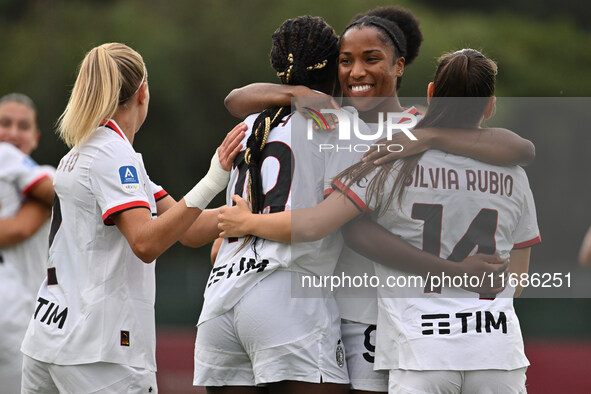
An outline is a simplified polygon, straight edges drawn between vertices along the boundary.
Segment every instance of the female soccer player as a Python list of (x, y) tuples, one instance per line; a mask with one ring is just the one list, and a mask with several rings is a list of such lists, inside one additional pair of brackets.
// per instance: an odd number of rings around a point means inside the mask
[(22, 191), (33, 188), (36, 182), (44, 183), (48, 191), (47, 196), (53, 198), (53, 188), (47, 175), (53, 173), (53, 169), (46, 166), (38, 166), (28, 157), (37, 145), (39, 134), (37, 126), (35, 106), (30, 98), (22, 94), (13, 93), (0, 97), (0, 141), (14, 145), (18, 150), (7, 144), (1, 149), (0, 158), (2, 165), (0, 180), (0, 329), (2, 333), (0, 340), (0, 393), (13, 393), (20, 392), (22, 365), (22, 355), (20, 348), (30, 317), (34, 310), (35, 296), (46, 272), (47, 252), (47, 239), (49, 231), (50, 201), (42, 202), (30, 197), (26, 198)]
[[(510, 254), (510, 271), (516, 274), (528, 273), (530, 247), (540, 242), (533, 199), (525, 173), (521, 168), (492, 166), (476, 161), (435, 151), (403, 160), (400, 165), (384, 167), (375, 172), (365, 188), (360, 188), (356, 182), (374, 170), (366, 165), (347, 172), (352, 192), (368, 203), (370, 209), (378, 211), (378, 222), (411, 243), (432, 253), (447, 257), (450, 261), (459, 261), (475, 249), (484, 253)], [(521, 288), (507, 288), (494, 299), (479, 298), (460, 289), (436, 288), (428, 284), (423, 288), (404, 287), (378, 288), (379, 313), (376, 349), (376, 368), (390, 370), (389, 392), (475, 392), (490, 393), (525, 392), (525, 372), (528, 362), (524, 353), (519, 323), (513, 308), (512, 298), (521, 292)], [(474, 49), (464, 49), (442, 57), (433, 81), (428, 87), (429, 109), (418, 127), (475, 128), (493, 112), (496, 64)], [(376, 264), (376, 272), (382, 277), (401, 273)], [(440, 181), (428, 181), (422, 174), (441, 173)]]
[[(416, 18), (409, 11), (399, 7), (382, 7), (357, 16), (345, 30), (341, 38), (338, 66), (338, 77), (342, 92), (358, 109), (361, 117), (374, 130), (378, 128), (377, 117), (378, 112), (409, 112), (416, 115), (416, 110), (402, 108), (398, 100), (398, 93), (404, 68), (414, 60), (418, 53), (422, 37)], [(375, 326), (377, 319), (376, 288), (338, 288), (336, 294), (343, 323), (342, 327), (343, 339), (347, 353), (347, 360), (353, 392), (383, 392), (387, 390), (387, 376), (373, 371), (373, 357)], [(415, 131), (419, 140), (412, 147), (405, 136), (394, 142), (405, 144), (404, 154), (417, 150), (426, 149), (430, 146), (500, 164), (508, 164), (530, 160), (531, 143), (505, 130), (450, 130), (444, 135), (427, 129)], [(232, 113), (242, 113), (274, 100), (276, 104), (289, 105), (292, 96), (316, 96), (320, 95), (305, 87), (256, 84), (233, 91), (228, 97), (226, 103)], [(290, 240), (289, 232), (285, 238), (276, 238), (279, 234), (286, 233), (272, 223), (259, 223), (256, 219), (270, 219), (270, 217), (248, 218), (239, 217), (231, 219), (225, 209), (220, 228), (233, 235), (253, 234), (265, 238)], [(340, 256), (335, 275), (343, 274), (349, 276), (373, 274), (373, 264), (346, 246)], [(381, 231), (376, 227), (369, 230), (367, 222), (365, 231)], [(507, 146), (507, 150), (499, 150), (497, 144)], [(307, 231), (314, 231), (311, 225)]]
[[(31, 198), (23, 200), (19, 195), (16, 200), (22, 204), (15, 216), (7, 217), (0, 220), (0, 248), (19, 244), (19, 267), (22, 271), (22, 278), (28, 289), (35, 294), (45, 274), (47, 255), (47, 238), (49, 231), (50, 206)], [(5, 141), (13, 144), (28, 157), (38, 146), (40, 131), (37, 124), (36, 108), (32, 100), (26, 95), (19, 93), (11, 93), (0, 98), (0, 134), (4, 134)], [(45, 171), (52, 177), (55, 170), (52, 166), (40, 166)], [(32, 302), (32, 298), (26, 301)]]
[(229, 168), (240, 147), (245, 125), (239, 125), (229, 133), (212, 160), (209, 172), (178, 204), (147, 176), (141, 156), (131, 147), (135, 136), (146, 117), (149, 101), (146, 67), (141, 56), (125, 44), (109, 43), (93, 48), (84, 58), (68, 104), (59, 121), (59, 135), (72, 150), (60, 161), (54, 182), (56, 193), (50, 236), (50, 248), (47, 277), (39, 290), (36, 307), (23, 343), (23, 393), (91, 392), (96, 393), (128, 392), (139, 393), (156, 392), (154, 303), (155, 299), (155, 258), (177, 241), (194, 242), (200, 227), (196, 219), (212, 198), (227, 185)]
[[(210, 393), (246, 393), (261, 392), (282, 393), (347, 393), (349, 383), (340, 334), (340, 323), (336, 302), (330, 294), (322, 289), (310, 293), (310, 298), (292, 298), (290, 282), (307, 274), (331, 274), (336, 263), (335, 242), (328, 240), (305, 246), (296, 253), (286, 244), (253, 238), (225, 239), (220, 249), (205, 292), (205, 300), (199, 321), (195, 347), (195, 385), (205, 386)], [(281, 212), (297, 207), (315, 206), (322, 198), (314, 192), (309, 201), (295, 200), (291, 193), (296, 190), (324, 188), (325, 157), (294, 148), (294, 142), (305, 133), (291, 133), (300, 125), (306, 125), (305, 119), (298, 113), (292, 113), (289, 106), (269, 108), (246, 119), (250, 131), (245, 150), (237, 159), (228, 190), (228, 203), (234, 194), (242, 195), (250, 201), (255, 212)], [(333, 29), (318, 17), (304, 16), (285, 21), (274, 33), (270, 61), (284, 84), (300, 84), (329, 93), (333, 85), (337, 54), (337, 37)], [(333, 256), (325, 260), (326, 253)], [(264, 384), (268, 387), (254, 387)]]

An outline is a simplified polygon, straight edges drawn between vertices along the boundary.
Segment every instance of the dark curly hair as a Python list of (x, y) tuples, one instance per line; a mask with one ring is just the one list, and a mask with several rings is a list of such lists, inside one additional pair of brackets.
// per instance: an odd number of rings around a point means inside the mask
[[(411, 64), (418, 55), (423, 38), (422, 33), (419, 26), (419, 22), (413, 14), (408, 10), (399, 6), (389, 6), (385, 7), (379, 7), (362, 14), (357, 14), (343, 32), (341, 38), (349, 30), (353, 28), (369, 27), (373, 27), (379, 31), (381, 40), (385, 43), (393, 46), (395, 53), (395, 60), (400, 57), (405, 57), (405, 65)], [(401, 87), (402, 77), (397, 77), (397, 90)]]

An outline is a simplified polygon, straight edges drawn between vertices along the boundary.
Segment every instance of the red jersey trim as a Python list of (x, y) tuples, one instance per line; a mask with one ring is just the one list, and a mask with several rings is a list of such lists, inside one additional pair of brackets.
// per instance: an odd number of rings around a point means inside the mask
[(334, 190), (333, 188), (328, 188), (324, 190), (324, 199), (325, 199), (331, 194), (335, 191)]
[[(419, 111), (415, 108), (414, 107), (409, 110), (408, 108), (404, 108), (403, 106), (404, 111), (408, 111), (407, 113), (414, 115), (421, 115), (420, 111)], [(397, 123), (400, 124), (406, 122), (410, 120), (410, 118), (403, 118)]]
[(364, 212), (368, 210), (366, 205), (361, 198), (354, 193), (351, 189), (347, 189), (345, 184), (344, 184), (339, 180), (335, 180), (333, 183), (333, 187), (335, 188), (347, 196), (360, 211)]
[(136, 208), (145, 208), (150, 209), (149, 203), (145, 201), (134, 201), (116, 206), (106, 211), (102, 216), (103, 221), (105, 225), (113, 225), (114, 223), (111, 218), (112, 215), (129, 209)]
[(119, 128), (116, 123), (109, 119), (110, 120), (104, 120), (101, 124), (101, 126), (104, 126), (110, 128), (116, 132), (121, 138), (125, 139), (122, 132)]
[(168, 196), (168, 194), (164, 189), (156, 193), (154, 193), (154, 197), (156, 201), (158, 201), (167, 196)]
[(24, 189), (22, 192), (24, 195), (27, 195), (31, 190), (33, 188), (40, 182), (44, 179), (47, 178), (49, 178), (49, 174), (41, 174), (40, 176), (36, 178), (26, 187)]
[(528, 247), (541, 243), (541, 237), (539, 234), (538, 236), (528, 241), (523, 242), (515, 244), (513, 248), (515, 249), (519, 249)]

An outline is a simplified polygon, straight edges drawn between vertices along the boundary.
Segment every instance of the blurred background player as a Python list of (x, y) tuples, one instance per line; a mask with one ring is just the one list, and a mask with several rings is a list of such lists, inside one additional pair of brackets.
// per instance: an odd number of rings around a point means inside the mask
[[(42, 202), (20, 192), (18, 184), (19, 170), (13, 163), (8, 164), (0, 156), (0, 161), (13, 171), (3, 173), (0, 183), (0, 321), (0, 382), (0, 393), (20, 393), (22, 362), (20, 346), (35, 305), (35, 296), (45, 274), (48, 253), (49, 220), (51, 209), (48, 201)], [(25, 155), (29, 156), (37, 147), (40, 135), (34, 102), (27, 96), (19, 93), (11, 93), (0, 98), (0, 140), (14, 145)], [(40, 176), (53, 175), (54, 169), (49, 166), (37, 166), (29, 157), (21, 156), (19, 160), (23, 160), (25, 168), (30, 168), (33, 174), (40, 172)]]
[[(26, 240), (26, 242), (19, 244), (19, 249), (24, 255), (19, 265), (23, 272), (23, 279), (26, 283), (27, 290), (35, 294), (45, 274), (48, 249), (49, 219), (51, 212), (46, 205), (39, 202), (34, 199), (29, 198), (24, 200), (19, 212), (13, 218), (6, 218), (0, 221), (0, 248)], [(8, 128), (12, 130), (7, 133), (12, 135), (16, 134), (15, 138), (9, 137), (10, 141), (25, 154), (29, 156), (37, 149), (41, 133), (37, 123), (36, 108), (32, 100), (26, 95), (19, 93), (11, 93), (0, 98), (0, 128)], [(53, 178), (56, 169), (48, 165), (41, 165), (42, 169)]]

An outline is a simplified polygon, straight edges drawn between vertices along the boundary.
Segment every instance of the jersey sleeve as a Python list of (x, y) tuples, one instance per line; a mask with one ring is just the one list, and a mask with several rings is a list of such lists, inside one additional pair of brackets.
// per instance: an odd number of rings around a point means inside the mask
[[(325, 199), (333, 192), (337, 190), (345, 194), (354, 203), (356, 207), (362, 211), (368, 210), (365, 201), (365, 189), (357, 187), (347, 188), (346, 181), (336, 178), (340, 173), (350, 167), (360, 162), (365, 151), (356, 149), (355, 148), (357, 144), (366, 144), (368, 141), (363, 141), (357, 138), (354, 132), (349, 132), (349, 139), (344, 140), (340, 140), (340, 135), (337, 131), (328, 133), (330, 140), (326, 143), (330, 148), (327, 154), (325, 169), (325, 183), (327, 186), (324, 192)], [(370, 130), (366, 123), (358, 119), (357, 122), (359, 130), (363, 134), (369, 134)], [(350, 107), (347, 107), (342, 110), (350, 117), (350, 124), (354, 123), (352, 111), (356, 111)]]
[(366, 212), (371, 210), (366, 203), (365, 198), (366, 197), (365, 192), (366, 189), (358, 185), (364, 181), (358, 182), (353, 184), (349, 186), (339, 179), (336, 179), (332, 184), (333, 191), (336, 190), (346, 195), (347, 198), (362, 212)]
[(89, 173), (91, 189), (100, 207), (104, 224), (113, 226), (112, 216), (123, 211), (136, 208), (150, 208), (147, 188), (152, 189), (151, 184), (144, 184), (145, 180), (141, 179), (141, 164), (138, 157), (130, 153), (121, 142), (105, 144), (95, 158), (90, 168)]
[(526, 248), (541, 243), (541, 238), (537, 221), (535, 205), (532, 192), (528, 183), (527, 178), (524, 173), (521, 179), (525, 184), (525, 188), (522, 205), (522, 210), (520, 218), (513, 234), (514, 244), (514, 249)]
[(16, 186), (19, 191), (26, 195), (40, 182), (44, 179), (50, 177), (50, 172), (44, 169), (28, 156), (23, 153), (15, 147), (7, 143), (2, 143), (0, 149), (0, 161), (2, 164), (0, 170), (0, 178), (7, 179)]
[(149, 182), (150, 184), (151, 190), (154, 196), (155, 201), (157, 202), (165, 197), (169, 195), (163, 188), (163, 187), (157, 184), (150, 180)]

